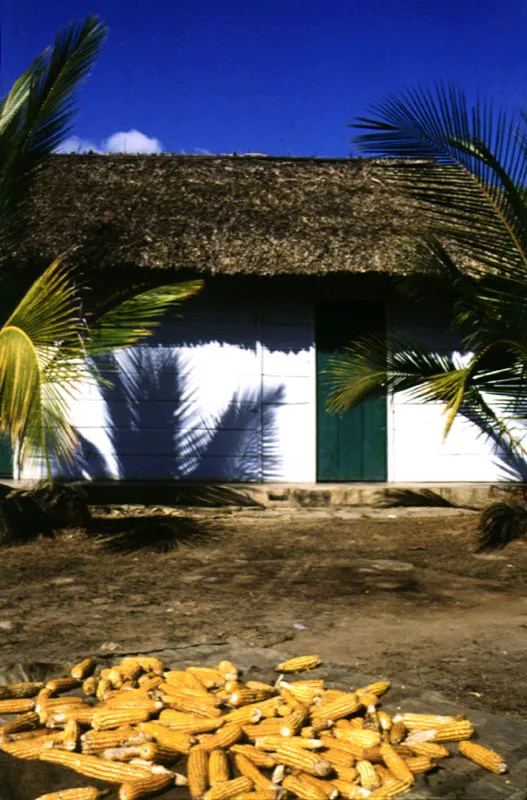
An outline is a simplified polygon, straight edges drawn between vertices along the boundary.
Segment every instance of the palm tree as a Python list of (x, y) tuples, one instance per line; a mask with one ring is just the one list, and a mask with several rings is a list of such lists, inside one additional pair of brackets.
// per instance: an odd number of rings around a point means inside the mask
[[(58, 258), (30, 287), (0, 329), (0, 432), (9, 437), (19, 470), (26, 464), (43, 460), (48, 478), (52, 479), (53, 461), (68, 463), (73, 459), (78, 444), (76, 432), (69, 422), (69, 407), (83, 380), (99, 380), (91, 358), (104, 352), (133, 344), (149, 334), (166, 308), (200, 290), (201, 282), (195, 281), (126, 292), (123, 298), (106, 298), (90, 317), (83, 315), (80, 291), (73, 278)], [(0, 280), (13, 282), (13, 275), (6, 265), (16, 264), (17, 243), (23, 234), (27, 199), (39, 169), (68, 133), (74, 112), (74, 96), (78, 86), (88, 73), (106, 37), (106, 27), (95, 17), (88, 17), (77, 26), (74, 22), (57, 34), (54, 45), (43, 52), (15, 82), (7, 96), (0, 103)], [(16, 272), (19, 281), (24, 272)]]
[[(460, 413), (517, 455), (525, 456), (517, 426), (527, 418), (527, 172), (527, 116), (522, 112), (497, 111), (486, 99), (471, 104), (459, 87), (439, 85), (436, 89), (419, 88), (391, 96), (371, 108), (372, 116), (358, 118), (353, 125), (361, 131), (354, 139), (361, 151), (369, 156), (388, 157), (383, 166), (387, 188), (405, 196), (417, 209), (421, 224), (413, 231), (424, 272), (407, 279), (403, 287), (421, 300), (438, 291), (451, 302), (452, 326), (460, 333), (464, 357), (449, 355), (413, 342), (377, 337), (364, 338), (351, 344), (343, 358), (335, 359), (331, 367), (333, 386), (330, 408), (340, 412), (380, 393), (406, 391), (419, 401), (443, 403), (446, 413), (445, 436)], [(501, 506), (498, 513), (489, 508), (481, 521), (481, 546), (505, 544), (522, 532), (521, 524), (503, 524), (505, 510)]]

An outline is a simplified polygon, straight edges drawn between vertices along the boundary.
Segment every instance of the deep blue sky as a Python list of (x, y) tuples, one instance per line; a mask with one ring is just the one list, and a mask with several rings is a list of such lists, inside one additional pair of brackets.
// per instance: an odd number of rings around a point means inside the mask
[(110, 26), (109, 38), (93, 73), (80, 91), (74, 134), (99, 146), (115, 133), (136, 130), (160, 141), (164, 152), (256, 152), (299, 155), (346, 156), (352, 151), (347, 123), (366, 110), (368, 103), (410, 84), (454, 78), (470, 92), (481, 90), (506, 103), (527, 105), (527, 0), (512, 0), (315, 0), (142, 0), (69, 0), (6, 0), (2, 22), (1, 92), (5, 92), (13, 80), (53, 38), (55, 31), (72, 19), (96, 13)]

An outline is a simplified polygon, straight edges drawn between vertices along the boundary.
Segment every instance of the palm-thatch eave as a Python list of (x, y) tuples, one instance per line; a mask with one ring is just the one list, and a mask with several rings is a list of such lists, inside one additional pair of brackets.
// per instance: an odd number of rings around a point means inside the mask
[(407, 201), (386, 188), (383, 178), (383, 162), (374, 160), (328, 159), (259, 156), (113, 155), (54, 155), (40, 173), (29, 207), (27, 235), (18, 256), (20, 260), (47, 263), (59, 253), (68, 253), (68, 261), (86, 271), (129, 268), (190, 270), (205, 274), (290, 275), (294, 274), (367, 273), (406, 274), (418, 266), (415, 243), (409, 232), (415, 221), (415, 211)]

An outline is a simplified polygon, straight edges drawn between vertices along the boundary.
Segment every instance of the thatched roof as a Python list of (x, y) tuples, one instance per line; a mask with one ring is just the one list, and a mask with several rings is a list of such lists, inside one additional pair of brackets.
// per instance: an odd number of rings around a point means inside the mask
[(408, 272), (411, 268), (412, 246), (404, 232), (415, 219), (407, 203), (389, 192), (383, 184), (383, 164), (369, 160), (298, 158), (258, 156), (109, 155), (54, 155), (40, 174), (30, 208), (30, 225), (20, 257), (48, 262), (58, 254), (76, 247), (72, 261), (89, 269), (138, 267), (156, 269), (189, 269), (204, 273), (268, 275), (283, 274), (323, 274), (339, 272)]

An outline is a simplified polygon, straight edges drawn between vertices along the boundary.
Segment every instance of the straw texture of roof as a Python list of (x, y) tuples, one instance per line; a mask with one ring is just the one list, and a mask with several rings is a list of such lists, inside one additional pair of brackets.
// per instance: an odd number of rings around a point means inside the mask
[(408, 202), (392, 194), (384, 187), (382, 162), (369, 160), (297, 158), (257, 156), (111, 155), (54, 155), (41, 172), (31, 201), (28, 231), (20, 257), (49, 263), (57, 254), (75, 249), (67, 260), (88, 269), (139, 267), (149, 269), (192, 269), (200, 273), (269, 275), (383, 272), (404, 273), (412, 270), (414, 247), (408, 236), (408, 227), (416, 221)]

